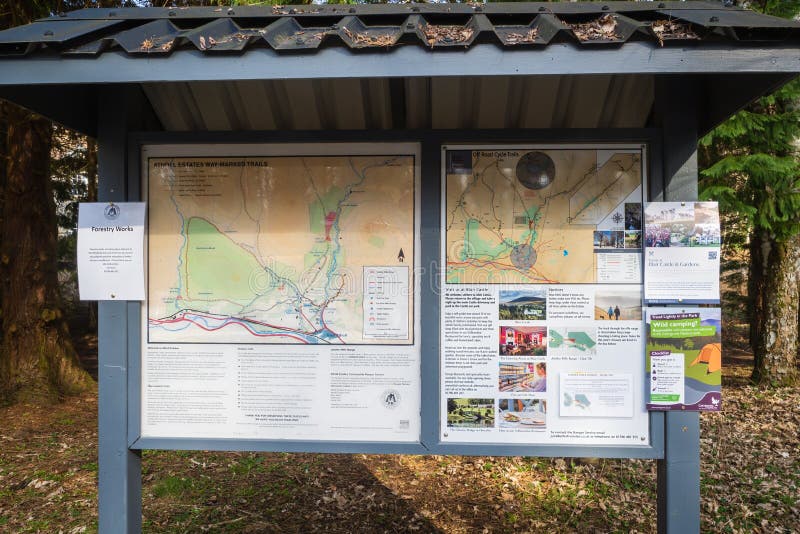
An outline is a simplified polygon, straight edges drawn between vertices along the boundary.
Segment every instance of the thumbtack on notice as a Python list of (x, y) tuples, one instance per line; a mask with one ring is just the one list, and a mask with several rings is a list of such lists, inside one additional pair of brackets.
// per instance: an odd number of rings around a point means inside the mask
[(145, 299), (144, 275), (144, 229), (146, 206), (144, 202), (126, 202), (122, 203), (83, 203), (79, 204), (77, 251), (78, 279), (80, 300), (96, 300), (141, 301)]

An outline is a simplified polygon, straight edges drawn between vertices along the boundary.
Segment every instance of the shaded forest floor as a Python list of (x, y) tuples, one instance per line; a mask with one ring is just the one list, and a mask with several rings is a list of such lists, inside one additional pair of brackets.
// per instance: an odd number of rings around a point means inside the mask
[[(142, 457), (144, 532), (432, 532), (609, 531), (656, 532), (655, 461), (621, 460), (578, 461), (567, 459), (471, 457), (146, 451)], [(749, 386), (750, 356), (735, 339), (728, 346), (724, 378), (723, 413), (702, 415), (702, 531), (729, 532), (798, 532), (800, 520), (800, 390), (767, 390)], [(0, 532), (95, 532), (97, 507), (97, 398), (92, 394), (70, 399), (48, 411), (25, 405), (0, 409)]]

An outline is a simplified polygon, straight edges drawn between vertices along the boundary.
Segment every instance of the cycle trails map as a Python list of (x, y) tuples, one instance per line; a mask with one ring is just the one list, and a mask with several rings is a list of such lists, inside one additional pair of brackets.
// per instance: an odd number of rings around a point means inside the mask
[[(640, 151), (611, 149), (555, 149), (459, 150), (446, 153), (445, 216), (446, 283), (537, 284), (603, 282), (603, 273), (608, 271), (607, 261), (618, 271), (622, 256), (611, 257), (597, 252), (641, 248), (642, 163)], [(638, 263), (629, 267), (636, 279), (638, 275)]]

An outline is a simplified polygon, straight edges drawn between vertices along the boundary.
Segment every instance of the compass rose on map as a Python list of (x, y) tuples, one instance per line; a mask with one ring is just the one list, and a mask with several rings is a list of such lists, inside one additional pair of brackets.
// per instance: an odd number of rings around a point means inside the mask
[(615, 212), (613, 216), (612, 217), (613, 221), (617, 224), (619, 224), (623, 221), (623, 217), (619, 212)]

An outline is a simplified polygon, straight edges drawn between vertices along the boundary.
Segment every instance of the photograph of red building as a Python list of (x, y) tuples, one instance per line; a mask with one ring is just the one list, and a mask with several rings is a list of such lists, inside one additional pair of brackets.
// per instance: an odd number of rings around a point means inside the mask
[(546, 337), (547, 331), (546, 327), (510, 326), (501, 326), (499, 332), (499, 355), (546, 355), (547, 342)]

